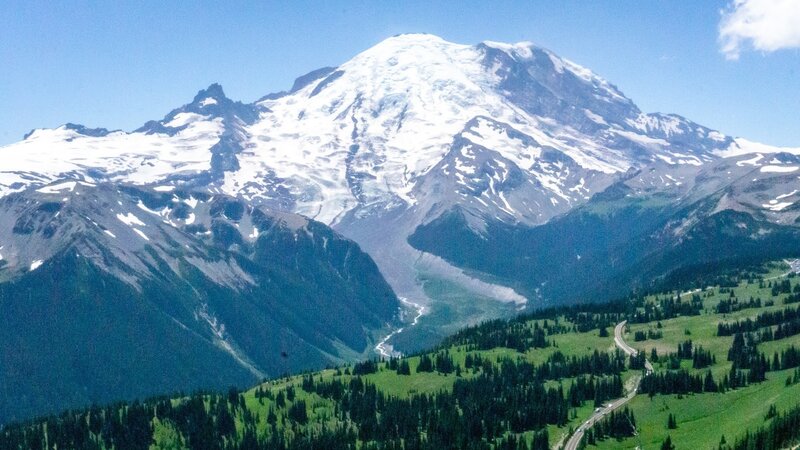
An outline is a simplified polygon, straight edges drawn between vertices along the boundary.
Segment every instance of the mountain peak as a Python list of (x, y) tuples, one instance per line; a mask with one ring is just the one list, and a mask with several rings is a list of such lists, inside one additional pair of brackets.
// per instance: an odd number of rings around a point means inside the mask
[(81, 124), (70, 123), (66, 123), (63, 127), (68, 130), (72, 130), (78, 133), (86, 136), (97, 137), (102, 137), (108, 135), (111, 131), (105, 128), (97, 127), (99, 128), (90, 128), (85, 126)]
[(209, 104), (216, 103), (222, 100), (227, 100), (226, 96), (221, 85), (217, 83), (213, 83), (207, 88), (199, 91), (194, 98), (193, 103), (201, 103), (201, 106), (205, 106), (205, 104)]
[(430, 42), (437, 43), (451, 43), (436, 35), (427, 33), (399, 33), (383, 40), (383, 42), (395, 42), (418, 43)]
[(447, 52), (459, 49), (469, 48), (471, 46), (450, 42), (436, 35), (420, 33), (413, 34), (400, 34), (384, 39), (359, 55), (367, 55), (371, 57), (383, 57), (390, 58), (399, 53), (405, 53), (409, 52), (420, 53), (427, 53), (429, 49), (431, 55), (436, 54), (443, 51)]

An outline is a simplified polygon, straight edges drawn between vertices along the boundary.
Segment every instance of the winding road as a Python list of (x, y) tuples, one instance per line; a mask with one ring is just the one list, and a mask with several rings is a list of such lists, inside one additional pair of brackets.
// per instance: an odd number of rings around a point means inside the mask
[[(635, 397), (641, 382), (641, 375), (635, 375), (633, 379), (633, 386), (626, 396), (621, 398), (616, 399), (597, 409), (595, 411), (589, 419), (582, 423), (569, 439), (563, 448), (565, 450), (576, 450), (586, 431), (604, 416), (622, 407)], [(623, 338), (624, 329), (627, 321), (623, 321), (615, 326), (614, 335), (614, 339), (615, 345), (628, 355), (636, 355), (638, 351), (626, 343)], [(645, 370), (648, 375), (653, 372), (653, 365), (647, 360), (645, 360)]]

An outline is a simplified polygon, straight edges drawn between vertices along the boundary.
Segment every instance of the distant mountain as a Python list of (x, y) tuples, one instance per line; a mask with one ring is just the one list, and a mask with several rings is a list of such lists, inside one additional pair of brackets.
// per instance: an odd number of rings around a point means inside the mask
[(65, 182), (0, 198), (0, 316), (4, 317), (0, 336), (0, 422), (91, 403), (146, 396), (167, 391), (247, 385), (264, 377), (324, 366), (360, 357), (372, 349), (378, 332), (396, 317), (398, 301), (371, 259), (358, 246), (322, 224), (296, 215), (255, 208), (231, 197), (176, 190), (159, 192), (123, 185), (91, 185), (85, 182)]
[[(268, 94), (250, 105), (228, 99), (218, 84), (201, 91), (188, 103), (130, 133), (70, 124), (54, 129), (36, 129), (19, 142), (0, 149), (0, 196), (10, 199), (41, 195), (35, 191), (70, 182), (78, 189), (63, 196), (72, 200), (84, 185), (125, 186), (171, 197), (171, 192), (200, 192), (241, 204), (243, 209), (299, 214), (330, 226), (368, 253), (399, 298), (425, 306), (426, 317), (391, 341), (402, 350), (417, 348), (463, 326), (528, 307), (601, 299), (646, 286), (697, 266), (713, 267), (739, 260), (773, 259), (794, 252), (800, 211), (800, 149), (772, 147), (725, 135), (673, 114), (644, 113), (613, 84), (587, 69), (530, 43), (507, 44), (487, 41), (473, 46), (454, 44), (430, 35), (413, 34), (391, 37), (337, 67), (322, 68), (300, 77), (289, 91)], [(40, 260), (45, 268), (57, 254), (44, 245), (26, 247), (26, 257), (0, 271), (0, 276), (14, 283), (22, 268)], [(162, 224), (160, 233), (134, 227), (151, 240), (149, 246), (168, 245), (175, 233), (191, 231), (192, 223)], [(204, 224), (216, 239), (239, 246), (249, 231), (209, 222)], [(201, 270), (205, 278), (241, 282), (251, 276), (240, 261), (239, 266)], [(363, 350), (364, 340), (344, 341), (333, 322), (342, 325), (337, 315), (329, 316), (330, 327), (319, 331), (320, 340), (343, 340), (350, 349)], [(374, 316), (352, 315), (376, 327), (388, 320), (388, 309), (372, 310)], [(391, 295), (381, 286), (354, 304), (367, 304)], [(292, 267), (302, 273), (320, 254)], [(365, 280), (343, 277), (355, 290)], [(116, 278), (138, 281), (138, 273)], [(109, 244), (95, 243), (98, 252)]]
[(450, 203), (468, 203), (471, 208), (504, 220), (542, 223), (611, 184), (614, 175), (662, 162), (669, 167), (698, 166), (735, 153), (776, 152), (780, 150), (728, 137), (675, 115), (644, 114), (613, 85), (586, 69), (526, 42), (514, 45), (486, 42), (473, 46), (453, 44), (429, 35), (400, 35), (383, 42), (336, 68), (325, 68), (298, 79), (291, 91), (267, 96), (253, 105), (229, 101), (218, 84), (199, 92), (192, 102), (172, 111), (160, 121), (151, 121), (131, 134), (67, 125), (54, 130), (34, 130), (25, 140), (4, 148), (12, 157), (3, 168), (2, 193), (68, 176), (136, 183), (178, 184), (198, 177), (231, 195), (286, 207), (329, 224), (341, 223), (347, 213), (373, 208), (420, 207), (431, 201), (442, 202), (441, 193), (431, 199), (430, 183), (449, 184)]

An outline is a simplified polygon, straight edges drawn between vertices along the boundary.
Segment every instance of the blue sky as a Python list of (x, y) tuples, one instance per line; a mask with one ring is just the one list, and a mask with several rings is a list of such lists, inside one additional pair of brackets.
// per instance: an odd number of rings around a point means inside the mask
[[(490, 2), (486, 1), (218, 2), (65, 2), (0, 0), (0, 146), (17, 140), (34, 127), (53, 127), (69, 122), (129, 131), (191, 100), (196, 92), (213, 82), (221, 83), (229, 97), (247, 102), (290, 87), (294, 78), (318, 67), (339, 64), (390, 35), (406, 32), (428, 32), (458, 43), (476, 43), (484, 40), (533, 42), (589, 68), (613, 82), (645, 111), (675, 112), (722, 132), (776, 145), (800, 147), (800, 59), (794, 15), (785, 13), (788, 4), (800, 12), (800, 0), (742, 0), (672, 1), (570, 1)], [(783, 3), (785, 14), (775, 14), (784, 24), (766, 23), (758, 30), (744, 18), (729, 20), (726, 52), (721, 52), (720, 29), (722, 11), (745, 13), (750, 4)]]

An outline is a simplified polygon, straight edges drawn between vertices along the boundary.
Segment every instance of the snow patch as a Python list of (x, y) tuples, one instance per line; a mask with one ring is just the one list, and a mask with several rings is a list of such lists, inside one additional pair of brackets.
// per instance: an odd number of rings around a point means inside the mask
[(672, 165), (676, 164), (674, 160), (671, 158), (665, 155), (659, 154), (654, 155), (668, 164)]
[(737, 166), (743, 167), (744, 165), (758, 166), (757, 162), (764, 158), (763, 154), (756, 154), (754, 157), (746, 160), (738, 161), (736, 162)]
[(73, 191), (77, 183), (78, 182), (72, 181), (68, 181), (70, 182), (65, 182), (37, 189), (37, 192), (51, 194), (59, 193), (65, 190)]
[(504, 51), (510, 56), (514, 57), (517, 56), (523, 59), (530, 59), (532, 55), (531, 47), (533, 46), (533, 43), (526, 41), (515, 43), (506, 43), (486, 40), (488, 41), (483, 41), (484, 45)]
[(135, 232), (142, 238), (147, 241), (150, 241), (149, 237), (143, 232), (140, 230), (136, 228), (132, 228), (134, 232)]
[(794, 172), (798, 170), (798, 166), (782, 166), (768, 165), (760, 168), (760, 172), (765, 173), (789, 173)]
[(587, 109), (584, 109), (584, 113), (586, 116), (588, 118), (594, 122), (598, 124), (604, 125), (608, 125), (608, 124), (603, 117)]
[(144, 211), (149, 213), (155, 215), (162, 217), (166, 217), (168, 214), (170, 210), (167, 206), (160, 211), (153, 210), (149, 208), (140, 200), (139, 200), (137, 204), (137, 207)]
[(141, 226), (145, 226), (147, 225), (137, 217), (131, 213), (124, 214), (118, 213), (116, 216), (118, 220), (119, 220), (129, 226), (137, 225)]
[(209, 97), (204, 99), (200, 102), (200, 106), (203, 107), (216, 104), (218, 103), (217, 100), (211, 97)]
[(723, 142), (726, 140), (726, 136), (723, 134), (717, 131), (712, 131), (708, 132), (707, 137), (715, 141), (719, 142)]
[(772, 153), (780, 153), (782, 152), (796, 155), (800, 155), (800, 148), (778, 147), (768, 145), (751, 141), (741, 138), (737, 138), (724, 150), (716, 150), (713, 153), (720, 157), (727, 158), (745, 155), (755, 153), (769, 154)]
[(660, 138), (654, 138), (644, 135), (628, 131), (620, 130), (616, 129), (612, 129), (611, 132), (619, 135), (631, 141), (647, 147), (657, 146), (661, 146), (666, 147), (670, 145), (668, 141)]
[(781, 199), (793, 196), (799, 191), (797, 190), (793, 190), (792, 192), (785, 194), (780, 195), (776, 197), (776, 200), (781, 200)]
[(184, 200), (185, 205), (186, 204), (193, 209), (195, 209), (197, 206), (199, 202), (199, 200), (194, 198), (195, 197), (191, 197), (188, 199)]
[(774, 200), (767, 204), (763, 204), (762, 207), (766, 209), (768, 209), (772, 211), (780, 211), (794, 204), (792, 203), (794, 202), (777, 202)]
[(175, 117), (169, 122), (164, 125), (168, 127), (178, 128), (189, 124), (195, 122), (204, 120), (206, 116), (194, 113), (188, 112), (183, 112), (175, 115)]
[(67, 181), (60, 183), (43, 187), (36, 190), (38, 192), (48, 194), (55, 194), (67, 190), (71, 192), (74, 191), (75, 187), (79, 184), (85, 186), (92, 187), (96, 186), (94, 184), (85, 182), (77, 181)]

